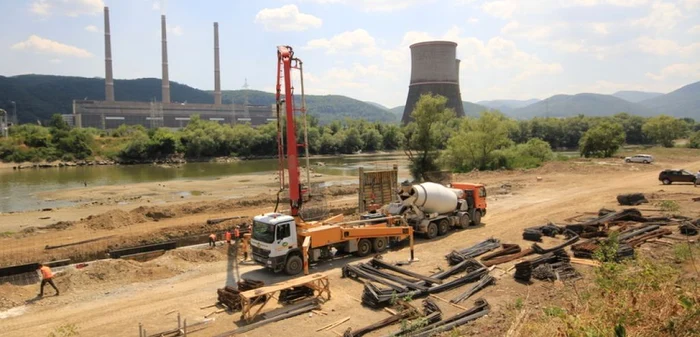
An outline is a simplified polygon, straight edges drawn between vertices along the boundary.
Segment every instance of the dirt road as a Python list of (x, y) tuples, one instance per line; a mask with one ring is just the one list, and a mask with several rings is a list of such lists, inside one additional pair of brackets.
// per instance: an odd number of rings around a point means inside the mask
[[(510, 193), (490, 195), (488, 215), (484, 218), (485, 226), (457, 232), (433, 241), (417, 240), (416, 256), (421, 260), (411, 265), (412, 270), (424, 273), (434, 270), (436, 266), (445, 267), (444, 255), (453, 249), (466, 247), (489, 237), (500, 238), (502, 242), (523, 244), (521, 237), (523, 228), (552, 221), (557, 222), (581, 212), (597, 211), (601, 207), (616, 208), (616, 194), (630, 192), (642, 192), (657, 199), (679, 200), (686, 216), (700, 217), (700, 209), (687, 202), (691, 197), (700, 195), (700, 190), (690, 185), (661, 186), (657, 180), (659, 165), (700, 167), (700, 160), (684, 158), (653, 166), (561, 163), (555, 163), (535, 171), (474, 173), (460, 177), (465, 180), (489, 182), (493, 185), (505, 181), (513, 187)], [(126, 283), (86, 289), (75, 289), (57, 297), (49, 297), (14, 310), (23, 314), (0, 320), (0, 329), (9, 336), (45, 335), (56, 327), (71, 323), (77, 325), (82, 335), (136, 336), (139, 321), (151, 332), (166, 330), (175, 326), (175, 316), (165, 314), (175, 309), (190, 322), (202, 320), (207, 311), (198, 308), (216, 302), (216, 288), (222, 287), (228, 278), (225, 261), (206, 263), (192, 263), (186, 266), (186, 271), (169, 278), (138, 283)], [(248, 333), (247, 336), (279, 336), (280, 331), (304, 331), (303, 336), (333, 336), (331, 332), (316, 333), (311, 327), (319, 327), (349, 316), (350, 320), (335, 330), (341, 332), (350, 326), (359, 327), (386, 317), (386, 313), (373, 311), (363, 307), (356, 301), (361, 297), (362, 285), (354, 281), (340, 278), (340, 266), (358, 259), (345, 259), (320, 265), (315, 271), (325, 271), (329, 274), (333, 299), (322, 306), (328, 316), (304, 315), (268, 325)], [(477, 325), (478, 333), (495, 336), (503, 335), (504, 314), (507, 301), (545, 285), (524, 286), (513, 282), (511, 276), (504, 276), (496, 286), (488, 288), (479, 294), (491, 302), (494, 312)], [(234, 321), (238, 321), (239, 313), (218, 315), (208, 328), (195, 336), (211, 335), (235, 328)], [(262, 271), (256, 266), (247, 266), (240, 269), (244, 277), (264, 280), (268, 284), (285, 278)], [(405, 248), (385, 255), (386, 260), (405, 260), (409, 255)], [(13, 291), (32, 295), (37, 286), (13, 287)], [(180, 221), (199, 221), (198, 215)], [(650, 204), (642, 208), (655, 208)], [(449, 299), (452, 292), (444, 295)]]

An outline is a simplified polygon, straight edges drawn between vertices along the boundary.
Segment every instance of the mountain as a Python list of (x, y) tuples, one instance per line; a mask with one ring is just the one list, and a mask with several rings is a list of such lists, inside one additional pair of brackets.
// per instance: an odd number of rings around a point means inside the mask
[(664, 95), (663, 93), (652, 92), (634, 91), (619, 91), (611, 95), (633, 103), (637, 103), (649, 99)]
[[(358, 118), (370, 121), (396, 122), (400, 119), (384, 107), (379, 107), (373, 104), (361, 101), (344, 96), (336, 95), (306, 95), (306, 103), (308, 113), (317, 117), (321, 123), (328, 123), (334, 120), (342, 120), (345, 118)], [(274, 94), (255, 90), (247, 90), (248, 103), (252, 105), (270, 105), (275, 104), (275, 98)], [(227, 100), (240, 104), (245, 102), (246, 90), (237, 90), (229, 91), (223, 90), (222, 97)]]
[[(11, 113), (12, 108), (10, 101), (16, 101), (19, 123), (33, 122), (47, 120), (55, 113), (68, 114), (72, 113), (72, 101), (86, 99), (104, 100), (104, 79), (43, 75), (19, 75), (21, 76), (6, 77), (0, 76), (0, 107)], [(115, 96), (117, 100), (140, 101), (161, 100), (161, 80), (153, 78), (144, 78), (131, 80), (115, 80)], [(186, 101), (192, 103), (211, 103), (213, 99), (211, 95), (203, 91), (171, 81), (171, 97), (175, 100), (182, 102)]]
[[(466, 101), (463, 101), (463, 107), (466, 116), (474, 117), (478, 116), (480, 112), (489, 110), (487, 107), (477, 104)], [(390, 109), (391, 112), (402, 118), (405, 106), (403, 104), (402, 106), (398, 106)]]
[(512, 110), (509, 114), (519, 119), (527, 119), (535, 117), (566, 117), (581, 114), (589, 116), (606, 116), (613, 115), (620, 112), (625, 112), (642, 116), (649, 116), (657, 114), (653, 110), (645, 106), (638, 104), (629, 102), (611, 95), (607, 95), (587, 93), (572, 95), (556, 95), (542, 101), (520, 108)]
[[(24, 123), (48, 120), (53, 113), (72, 114), (72, 101), (85, 99), (104, 100), (104, 79), (45, 75), (21, 75), (10, 77), (0, 76), (0, 108), (12, 113), (11, 101), (16, 101), (19, 123)], [(400, 119), (385, 108), (381, 108), (367, 103), (343, 96), (314, 96), (308, 95), (307, 102), (309, 113), (318, 116), (321, 122), (347, 118), (364, 118), (371, 121), (395, 122)], [(118, 101), (161, 101), (161, 80), (154, 78), (143, 78), (130, 80), (115, 80), (115, 96)], [(171, 97), (174, 102), (203, 103), (213, 103), (212, 93), (170, 81)], [(272, 93), (249, 90), (249, 104), (275, 104), (275, 99)], [(231, 98), (239, 104), (244, 102), (242, 91), (226, 92), (223, 98), (224, 103), (231, 103)]]
[(364, 103), (366, 103), (382, 109), (388, 110), (390, 109), (381, 104), (374, 102), (368, 101), (364, 101)]
[(538, 99), (531, 99), (527, 100), (496, 100), (480, 101), (476, 103), (489, 108), (498, 110), (504, 113), (508, 113), (515, 109), (521, 108), (541, 101)]
[(659, 114), (666, 114), (678, 117), (688, 117), (700, 120), (700, 81), (685, 86), (667, 94), (642, 101), (638, 103), (647, 108), (652, 109)]

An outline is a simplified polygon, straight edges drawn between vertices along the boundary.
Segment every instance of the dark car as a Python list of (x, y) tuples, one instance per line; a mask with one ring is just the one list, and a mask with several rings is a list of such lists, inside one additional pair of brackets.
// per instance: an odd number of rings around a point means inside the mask
[(668, 169), (663, 171), (659, 175), (659, 179), (663, 184), (668, 185), (675, 182), (690, 183), (694, 183), (697, 177), (692, 173), (686, 170), (682, 169)]

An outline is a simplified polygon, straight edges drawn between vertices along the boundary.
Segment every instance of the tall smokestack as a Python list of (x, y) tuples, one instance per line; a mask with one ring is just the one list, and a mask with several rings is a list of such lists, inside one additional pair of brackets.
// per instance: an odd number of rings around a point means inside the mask
[(110, 25), (109, 18), (109, 11), (108, 7), (104, 7), (104, 27), (105, 49), (105, 101), (115, 101), (114, 92), (113, 73), (112, 66), (111, 43)]
[(220, 68), (219, 45), (219, 39), (218, 24), (216, 21), (214, 24), (214, 68), (215, 66), (214, 73), (215, 78), (214, 99), (214, 105), (222, 105), (222, 96), (220, 82)]
[(167, 42), (166, 29), (166, 22), (165, 15), (161, 15), (162, 46), (162, 103), (170, 103), (170, 88), (168, 70)]

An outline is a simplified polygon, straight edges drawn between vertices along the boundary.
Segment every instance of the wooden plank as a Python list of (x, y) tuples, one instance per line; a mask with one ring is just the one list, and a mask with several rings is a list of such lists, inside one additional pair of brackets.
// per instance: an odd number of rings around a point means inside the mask
[(571, 257), (570, 260), (571, 263), (590, 266), (597, 267), (598, 267), (602, 264), (598, 261), (590, 260), (586, 259)]
[(327, 325), (316, 330), (316, 332), (319, 332), (325, 330), (331, 329), (349, 320), (350, 318), (349, 316), (338, 321)]
[(432, 294), (430, 294), (429, 297), (431, 297), (448, 304), (454, 307), (465, 311), (469, 309), (467, 308), (462, 306), (451, 302), (436, 295)]
[(252, 298), (254, 297), (272, 293), (285, 289), (293, 287), (297, 287), (315, 281), (328, 278), (324, 274), (319, 273), (315, 274), (309, 275), (304, 276), (294, 279), (263, 287), (247, 291), (240, 293), (240, 296), (246, 298)]

